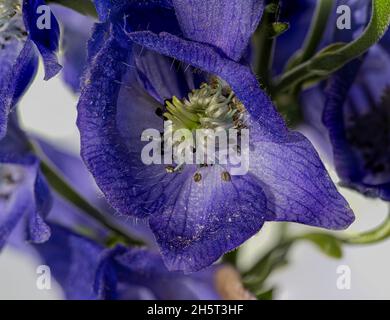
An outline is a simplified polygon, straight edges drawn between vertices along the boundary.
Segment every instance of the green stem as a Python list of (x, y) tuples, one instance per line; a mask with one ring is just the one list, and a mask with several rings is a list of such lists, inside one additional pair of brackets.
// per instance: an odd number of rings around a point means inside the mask
[(245, 287), (249, 290), (253, 292), (259, 290), (261, 290), (265, 282), (272, 273), (281, 267), (287, 264), (287, 256), (294, 242), (295, 241), (285, 240), (286, 241), (279, 242), (266, 253), (251, 269), (243, 274), (243, 280)]
[(324, 79), (332, 73), (338, 70), (351, 61), (359, 57), (363, 54), (373, 45), (381, 39), (387, 30), (390, 23), (390, 7), (387, 0), (372, 0), (372, 13), (370, 22), (360, 37), (350, 43), (344, 44), (334, 44), (326, 48), (318, 53), (313, 57), (285, 73), (279, 78), (274, 90), (275, 92), (280, 93), (289, 89), (306, 81), (311, 81)]
[(279, 0), (273, 0), (266, 8), (263, 15), (261, 23), (256, 32), (254, 36), (254, 45), (256, 49), (255, 67), (256, 73), (261, 79), (261, 84), (265, 86), (266, 88), (270, 88), (271, 66), (272, 68), (275, 39), (272, 24), (277, 21), (277, 19), (279, 8)]
[(47, 3), (59, 4), (63, 6), (71, 9), (78, 12), (83, 15), (88, 15), (92, 17), (97, 18), (98, 16), (94, 5), (92, 1), (90, 0), (47, 0)]
[(341, 258), (341, 250), (339, 254), (331, 253), (329, 249), (331, 247), (334, 249), (342, 244), (351, 245), (365, 245), (378, 243), (389, 238), (390, 238), (390, 211), (385, 221), (375, 229), (352, 236), (344, 236), (344, 237), (326, 233), (305, 233), (301, 235), (289, 237), (283, 237), (248, 271), (243, 276), (244, 282), (247, 288), (251, 290), (256, 290), (261, 289), (265, 282), (272, 273), (280, 267), (286, 264), (288, 255), (293, 246), (300, 241), (310, 241), (318, 245), (320, 244), (319, 240), (328, 242), (322, 247), (322, 251), (327, 251), (327, 254), (336, 258)]
[(302, 50), (302, 54), (300, 58), (300, 62), (306, 61), (312, 57), (316, 52), (321, 41), (327, 26), (329, 17), (331, 13), (334, 4), (334, 0), (319, 0), (317, 3), (316, 9), (309, 32), (307, 36)]
[(30, 145), (36, 156), (39, 156), (41, 170), (47, 180), (51, 186), (56, 192), (82, 211), (84, 213), (99, 223), (113, 232), (117, 236), (129, 245), (143, 245), (143, 242), (134, 238), (128, 234), (127, 230), (122, 227), (92, 205), (73, 188), (60, 173), (56, 170), (54, 166), (35, 142), (30, 141)]
[(355, 235), (348, 237), (339, 239), (344, 243), (350, 245), (373, 244), (380, 242), (387, 239), (388, 238), (390, 238), (390, 211), (385, 221), (380, 225), (372, 230)]

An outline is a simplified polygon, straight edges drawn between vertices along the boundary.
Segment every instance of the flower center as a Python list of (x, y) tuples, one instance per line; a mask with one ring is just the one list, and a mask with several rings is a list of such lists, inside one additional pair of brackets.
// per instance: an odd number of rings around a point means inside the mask
[(8, 165), (2, 164), (0, 164), (0, 200), (2, 199), (7, 200), (11, 195), (18, 185), (23, 179), (24, 178), (24, 174), (22, 169), (20, 166), (7, 164)]
[(5, 45), (13, 39), (21, 40), (25, 39), (27, 35), (22, 18), (21, 5), (19, 0), (3, 0), (0, 4), (0, 48), (4, 48)]
[[(172, 161), (178, 165), (175, 167), (170, 165), (166, 169), (168, 173), (173, 173), (179, 171), (187, 161), (177, 160), (186, 158), (185, 153), (189, 150), (179, 146), (186, 140), (195, 141), (191, 151), (198, 156), (198, 152), (201, 148), (202, 157), (200, 162), (196, 162), (199, 166), (198, 170), (194, 175), (194, 181), (199, 182), (203, 179), (200, 170), (205, 167), (211, 166), (216, 163), (222, 164), (226, 164), (219, 154), (223, 154), (222, 158), (231, 151), (231, 144), (234, 143), (235, 152), (240, 152), (239, 138), (243, 129), (245, 129), (245, 109), (241, 102), (237, 99), (234, 93), (229, 86), (223, 84), (220, 80), (213, 78), (210, 83), (203, 83), (199, 89), (192, 90), (188, 97), (181, 100), (174, 96), (170, 101), (166, 101), (166, 112), (162, 114), (170, 123), (168, 130), (168, 134), (183, 133), (181, 140), (173, 140)], [(231, 178), (229, 173), (225, 171), (221, 175), (222, 181), (230, 181)], [(235, 135), (231, 134), (233, 130)], [(210, 162), (207, 161), (212, 158)]]
[(166, 101), (166, 107), (167, 111), (163, 114), (168, 120), (172, 121), (173, 129), (175, 131), (182, 128), (192, 131), (199, 129), (227, 130), (233, 128), (240, 129), (244, 126), (242, 120), (245, 109), (244, 107), (235, 96), (234, 92), (228, 86), (224, 86), (218, 79), (212, 79), (211, 84), (203, 83), (199, 89), (196, 89), (189, 93), (188, 97), (181, 100), (174, 96), (171, 101)]
[(347, 139), (361, 154), (363, 158), (365, 167), (368, 170), (374, 175), (380, 175), (384, 180), (388, 174), (390, 179), (390, 87), (387, 87), (384, 92), (380, 105), (372, 108), (370, 112), (362, 116), (356, 117), (352, 120), (352, 126), (347, 131)]

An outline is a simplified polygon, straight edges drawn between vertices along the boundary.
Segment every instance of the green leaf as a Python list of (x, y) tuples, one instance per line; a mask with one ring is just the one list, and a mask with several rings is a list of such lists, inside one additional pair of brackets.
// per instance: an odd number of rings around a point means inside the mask
[(299, 65), (282, 75), (275, 87), (274, 91), (278, 93), (284, 91), (301, 83), (308, 79), (312, 79), (316, 77), (321, 78), (327, 76), (341, 68), (349, 62), (365, 53), (368, 49), (382, 38), (386, 31), (390, 23), (390, 8), (388, 0), (372, 0), (372, 14), (370, 22), (360, 37), (350, 43), (342, 45), (339, 44), (333, 45), (318, 53), (311, 59)]
[(272, 300), (274, 295), (275, 289), (276, 288), (270, 288), (270, 289), (263, 291), (258, 292), (260, 293), (255, 293), (256, 298), (259, 300)]
[(342, 257), (342, 250), (341, 241), (337, 238), (329, 234), (321, 233), (310, 233), (304, 235), (300, 237), (300, 239), (309, 241), (318, 247), (322, 252), (330, 257), (334, 258), (339, 259)]
[(256, 292), (261, 289), (265, 281), (272, 272), (288, 264), (287, 255), (292, 243), (291, 241), (287, 241), (282, 243), (278, 244), (273, 248), (266, 254), (247, 272), (243, 276), (243, 282), (246, 288), (247, 288), (252, 292)]

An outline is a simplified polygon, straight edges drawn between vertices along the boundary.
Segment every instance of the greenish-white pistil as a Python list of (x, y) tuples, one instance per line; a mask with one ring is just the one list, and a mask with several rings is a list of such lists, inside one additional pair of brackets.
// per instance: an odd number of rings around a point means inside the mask
[(24, 178), (24, 174), (23, 170), (20, 166), (16, 165), (6, 164), (0, 164), (0, 199), (8, 199), (16, 188), (21, 182)]
[(22, 17), (21, 9), (21, 5), (19, 0), (3, 0), (0, 4), (0, 48), (2, 48), (9, 42), (14, 39), (23, 40), (26, 38), (27, 34), (24, 25)]
[[(225, 85), (217, 79), (213, 79), (210, 84), (204, 83), (198, 88), (189, 93), (187, 98), (181, 99), (174, 96), (170, 101), (166, 101), (166, 111), (163, 115), (167, 120), (171, 121), (170, 133), (174, 134), (177, 130), (186, 129), (195, 138), (197, 130), (201, 129), (208, 130), (214, 134), (224, 130), (226, 133), (231, 129), (236, 129), (239, 134), (241, 129), (245, 128), (245, 120), (244, 122), (245, 109), (241, 102), (237, 99), (234, 93), (229, 86)], [(200, 182), (202, 179), (201, 169), (208, 166), (207, 164), (199, 165), (199, 169), (193, 176), (195, 182)], [(167, 173), (173, 173), (179, 171), (185, 163), (182, 163), (175, 167), (171, 166), (166, 167)], [(224, 181), (230, 181), (230, 174), (227, 172), (223, 172), (220, 177)], [(201, 144), (207, 143), (207, 135)], [(173, 155), (174, 160), (176, 155)]]
[(226, 130), (233, 128), (239, 129), (243, 127), (242, 118), (245, 109), (235, 96), (234, 92), (227, 86), (224, 86), (219, 80), (213, 80), (211, 84), (203, 83), (199, 89), (196, 89), (189, 93), (188, 97), (181, 100), (174, 96), (171, 101), (166, 101), (166, 106), (167, 112), (163, 114), (167, 119), (172, 121), (174, 131), (183, 128), (191, 130), (201, 129)]

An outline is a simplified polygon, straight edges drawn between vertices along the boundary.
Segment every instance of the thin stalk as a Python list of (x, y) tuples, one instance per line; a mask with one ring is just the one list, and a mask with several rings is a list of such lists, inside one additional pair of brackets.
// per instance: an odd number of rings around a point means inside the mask
[[(288, 254), (295, 244), (302, 240), (305, 241), (310, 240), (311, 233), (306, 233), (296, 236), (279, 238), (281, 239), (249, 270), (242, 275), (246, 286), (252, 290), (257, 289), (262, 287), (271, 274), (279, 268), (287, 263)], [(386, 219), (386, 220), (377, 227), (372, 230), (351, 236), (339, 236), (331, 234), (324, 234), (345, 245), (366, 245), (375, 244), (390, 238), (390, 211)]]
[(279, 0), (273, 0), (266, 8), (260, 25), (256, 31), (254, 37), (254, 45), (256, 49), (255, 68), (256, 73), (260, 78), (262, 83), (266, 88), (270, 88), (271, 82), (271, 70), (273, 61), (273, 57), (275, 44), (275, 39), (272, 24), (277, 21), (279, 9)]
[(301, 62), (306, 61), (312, 57), (316, 52), (325, 32), (332, 9), (334, 5), (334, 0), (318, 0), (313, 20), (312, 21), (309, 32), (305, 40), (300, 59)]
[(390, 238), (390, 211), (388, 215), (388, 216), (382, 224), (372, 230), (355, 235), (345, 238), (339, 239), (344, 243), (350, 245), (375, 244), (387, 239), (388, 238)]

